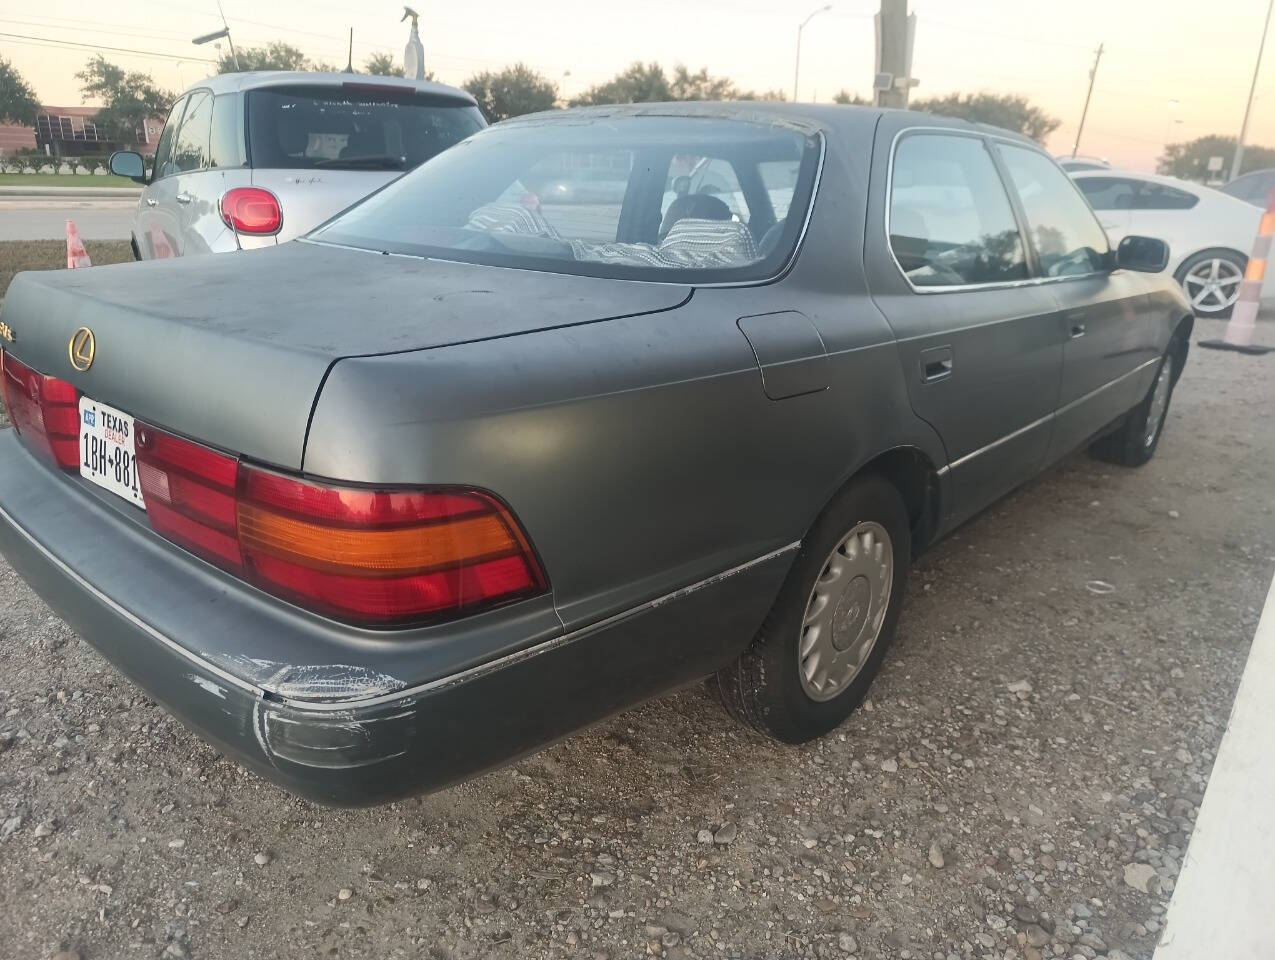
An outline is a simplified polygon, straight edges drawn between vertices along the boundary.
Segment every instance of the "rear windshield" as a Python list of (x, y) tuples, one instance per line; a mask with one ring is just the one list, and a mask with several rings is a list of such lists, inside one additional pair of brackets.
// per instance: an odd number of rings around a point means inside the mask
[(365, 200), (311, 234), (312, 239), (386, 252), (493, 265), (629, 279), (660, 279), (691, 283), (763, 279), (774, 275), (790, 257), (805, 223), (821, 149), (820, 136), (766, 123), (691, 117), (582, 117), (570, 115), (502, 124), (486, 129)]
[(413, 168), (460, 141), (484, 125), (476, 107), (461, 102), (415, 96), (410, 92), (360, 90), (355, 84), (342, 87), (312, 87), (253, 90), (247, 94), (250, 158), (253, 167), (280, 169), (380, 169), (405, 170)]

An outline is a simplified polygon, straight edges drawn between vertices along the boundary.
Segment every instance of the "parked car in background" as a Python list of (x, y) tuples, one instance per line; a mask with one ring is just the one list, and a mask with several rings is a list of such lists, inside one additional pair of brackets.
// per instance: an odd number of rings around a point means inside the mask
[(1275, 189), (1275, 168), (1248, 172), (1219, 188), (1221, 192), (1264, 209), (1267, 205), (1269, 196)]
[(1057, 157), (1060, 166), (1069, 173), (1093, 170), (1111, 169), (1111, 165), (1108, 161), (1102, 158), (1083, 155), (1072, 156), (1066, 155)]
[[(636, 702), (709, 676), (731, 715), (784, 742), (802, 742), (834, 730), (866, 696), (898, 622), (912, 556), (1078, 446), (1131, 468), (1155, 455), (1195, 321), (1181, 291), (1163, 275), (1165, 243), (1128, 235), (1115, 250), (1069, 176), (1030, 139), (947, 118), (861, 107), (721, 103), (612, 106), (537, 114), (483, 130), (296, 241), (254, 254), (19, 274), (5, 297), (1, 380), (15, 430), (0, 432), (0, 552), (75, 629), (179, 717), (268, 778), (323, 803), (373, 803), (443, 786), (530, 751)], [(622, 172), (623, 192), (594, 191)]]
[(1214, 189), (1172, 177), (1111, 170), (1073, 173), (1073, 178), (1088, 199), (1113, 242), (1129, 234), (1153, 236), (1167, 241), (1171, 252), (1167, 270), (1182, 287), (1197, 315), (1228, 318), (1238, 297), (1248, 258), (1258, 231), (1261, 211), (1242, 201)]
[(254, 72), (213, 76), (182, 94), (174, 104), (158, 141), (152, 169), (148, 175), (139, 154), (123, 150), (111, 156), (111, 171), (145, 184), (131, 229), (134, 256), (140, 260), (269, 247), (303, 234), (363, 197), (486, 125), (473, 98), (463, 91), (438, 84), (344, 73)]

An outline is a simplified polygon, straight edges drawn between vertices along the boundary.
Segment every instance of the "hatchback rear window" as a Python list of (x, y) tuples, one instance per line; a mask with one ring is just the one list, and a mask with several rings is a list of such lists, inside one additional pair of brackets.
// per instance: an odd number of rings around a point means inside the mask
[(792, 255), (808, 214), (822, 146), (821, 136), (777, 123), (702, 117), (564, 115), (503, 123), (483, 131), (378, 192), (310, 235), (314, 239), (391, 253), (584, 275), (694, 283), (764, 279), (773, 276)]
[(276, 169), (349, 169), (406, 170), (415, 167), (480, 129), (483, 124), (477, 108), (462, 101), (417, 95), (391, 87), (379, 92), (354, 85), (339, 87), (272, 88), (251, 91), (247, 94), (250, 159), (253, 167)]

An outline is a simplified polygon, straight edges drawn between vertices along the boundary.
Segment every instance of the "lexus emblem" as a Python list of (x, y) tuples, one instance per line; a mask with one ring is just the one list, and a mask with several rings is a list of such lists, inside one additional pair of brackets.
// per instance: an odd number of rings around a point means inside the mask
[(86, 372), (92, 366), (95, 356), (95, 338), (93, 333), (88, 327), (81, 327), (73, 335), (68, 344), (68, 352), (70, 363), (77, 371)]

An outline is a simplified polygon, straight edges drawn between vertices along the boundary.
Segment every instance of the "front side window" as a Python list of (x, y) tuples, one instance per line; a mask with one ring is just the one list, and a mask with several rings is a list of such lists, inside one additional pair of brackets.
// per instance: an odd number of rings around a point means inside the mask
[(176, 128), (179, 124), (188, 98), (184, 96), (176, 101), (161, 132), (156, 148), (153, 163), (153, 179), (159, 179), (174, 172), (171, 166), (172, 141)]
[(1028, 275), (1024, 247), (1007, 194), (983, 139), (977, 137), (940, 134), (910, 134), (899, 141), (892, 168), (889, 215), (889, 237), (894, 256), (910, 282), (919, 287), (976, 285), (1026, 279)]
[(999, 142), (997, 146), (1020, 200), (1043, 273), (1050, 277), (1083, 275), (1104, 270), (1108, 259), (1109, 246), (1105, 232), (1069, 177), (1049, 158), (1032, 149)]
[(1075, 182), (1087, 199), (1094, 210), (1108, 211), (1113, 210), (1128, 210), (1134, 208), (1138, 185), (1136, 181), (1127, 178), (1109, 177), (1079, 177)]
[(251, 165), (259, 169), (305, 169), (410, 170), (483, 127), (481, 116), (472, 104), (447, 98), (419, 96), (399, 88), (375, 89), (375, 85), (353, 83), (340, 86), (308, 86), (258, 89), (247, 92), (248, 136)]
[[(311, 238), (357, 247), (443, 259), (596, 276), (694, 283), (755, 280), (772, 277), (791, 255), (808, 213), (822, 140), (782, 126), (715, 118), (654, 116), (568, 117), (505, 122), (480, 133), (441, 154), (316, 231)], [(799, 170), (782, 216), (777, 218), (758, 170), (764, 164), (796, 164)]]
[(175, 172), (190, 172), (202, 169), (206, 164), (211, 128), (213, 99), (211, 94), (203, 91), (196, 91), (191, 96), (174, 143), (171, 162)]

